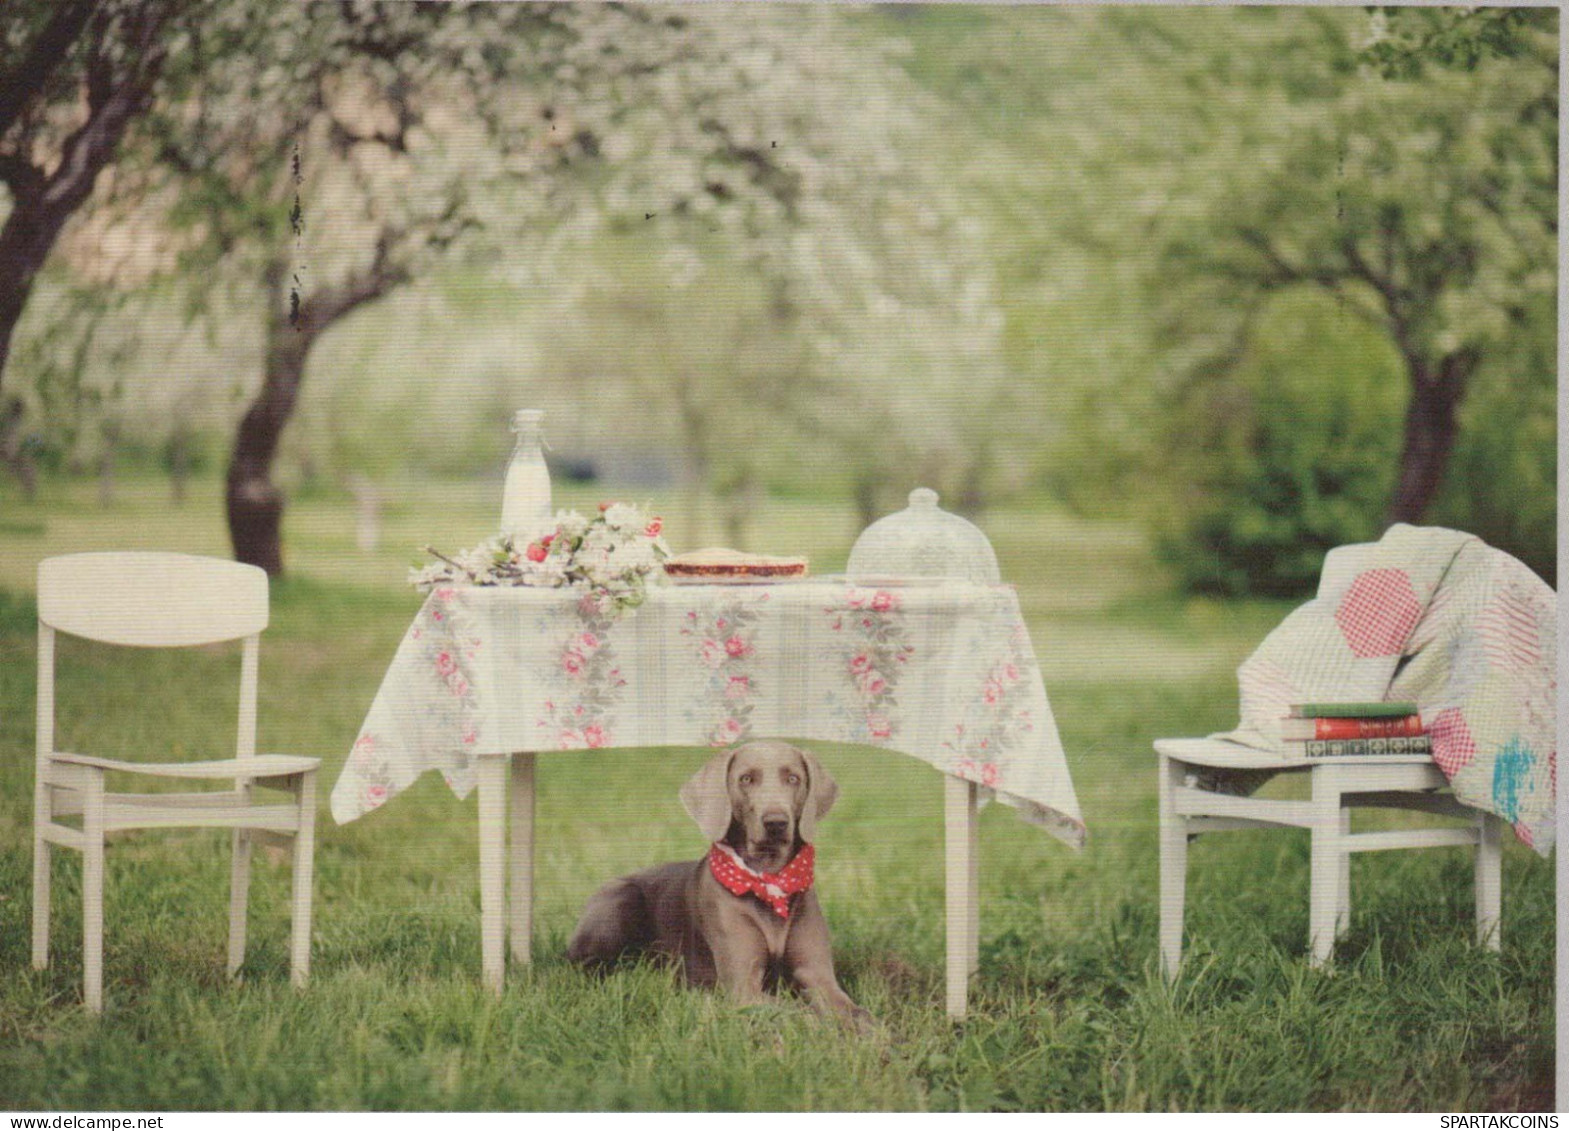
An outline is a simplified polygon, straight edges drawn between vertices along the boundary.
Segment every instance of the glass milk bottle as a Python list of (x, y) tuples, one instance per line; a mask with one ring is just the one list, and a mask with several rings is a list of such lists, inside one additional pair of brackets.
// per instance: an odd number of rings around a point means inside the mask
[(545, 413), (541, 410), (521, 410), (515, 413), (511, 428), (519, 436), (506, 474), (503, 496), (501, 531), (517, 540), (530, 538), (542, 533), (552, 516), (550, 480), (543, 452), (542, 421)]

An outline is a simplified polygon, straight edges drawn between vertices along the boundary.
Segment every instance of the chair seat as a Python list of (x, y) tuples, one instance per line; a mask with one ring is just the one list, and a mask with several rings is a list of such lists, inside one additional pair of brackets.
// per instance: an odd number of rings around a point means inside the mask
[(1404, 765), (1432, 763), (1431, 756), (1426, 754), (1343, 756), (1332, 758), (1312, 758), (1248, 746), (1227, 739), (1211, 738), (1172, 738), (1155, 740), (1154, 745), (1157, 752), (1182, 763), (1218, 769), (1245, 770), (1297, 770), (1323, 765)]
[(113, 771), (168, 778), (229, 779), (239, 778), (262, 779), (290, 776), (315, 770), (320, 767), (320, 759), (285, 755), (260, 755), (245, 759), (231, 759), (201, 762), (163, 763), (130, 762), (71, 753), (55, 752), (50, 756), (52, 761)]

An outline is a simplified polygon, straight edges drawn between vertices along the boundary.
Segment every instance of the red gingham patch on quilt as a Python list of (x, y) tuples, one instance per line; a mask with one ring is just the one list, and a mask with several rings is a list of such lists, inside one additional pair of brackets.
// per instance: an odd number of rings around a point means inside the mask
[(1462, 712), (1457, 708), (1448, 708), (1439, 712), (1429, 727), (1434, 759), (1446, 776), (1451, 778), (1474, 759), (1476, 752), (1475, 743), (1465, 722)]
[(1421, 616), (1422, 607), (1415, 594), (1409, 576), (1404, 570), (1376, 569), (1363, 572), (1351, 584), (1335, 614), (1336, 621), (1353, 653), (1360, 659), (1400, 654)]

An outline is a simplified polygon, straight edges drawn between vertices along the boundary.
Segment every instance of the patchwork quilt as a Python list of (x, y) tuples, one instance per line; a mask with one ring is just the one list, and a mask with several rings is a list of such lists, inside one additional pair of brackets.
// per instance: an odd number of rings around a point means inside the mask
[(1327, 554), (1316, 598), (1289, 615), (1238, 669), (1241, 717), (1237, 730), (1216, 736), (1259, 748), (1281, 750), (1279, 722), (1291, 704), (1312, 701), (1410, 700), (1416, 702), (1432, 739), (1434, 760), (1449, 779), (1458, 800), (1509, 821), (1520, 840), (1546, 855), (1554, 842), (1556, 801), (1556, 594), (1524, 564), (1470, 535), (1448, 529), (1395, 525), (1378, 542), (1341, 547)]

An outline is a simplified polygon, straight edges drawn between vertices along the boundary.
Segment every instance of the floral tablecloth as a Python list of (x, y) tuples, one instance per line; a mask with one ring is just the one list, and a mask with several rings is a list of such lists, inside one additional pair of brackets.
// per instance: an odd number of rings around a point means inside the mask
[(332, 815), (343, 824), (380, 806), (427, 770), (439, 770), (460, 798), (474, 787), (476, 757), (517, 752), (676, 745), (727, 745), (757, 736), (867, 744), (913, 755), (952, 775), (971, 781), (1076, 848), (1084, 843), (1085, 829), (1048, 698), (1013, 589), (962, 584), (876, 588), (816, 580), (759, 586), (675, 585), (653, 588), (644, 606), (612, 618), (557, 590), (457, 586), (434, 589), (404, 636), (332, 794)]

